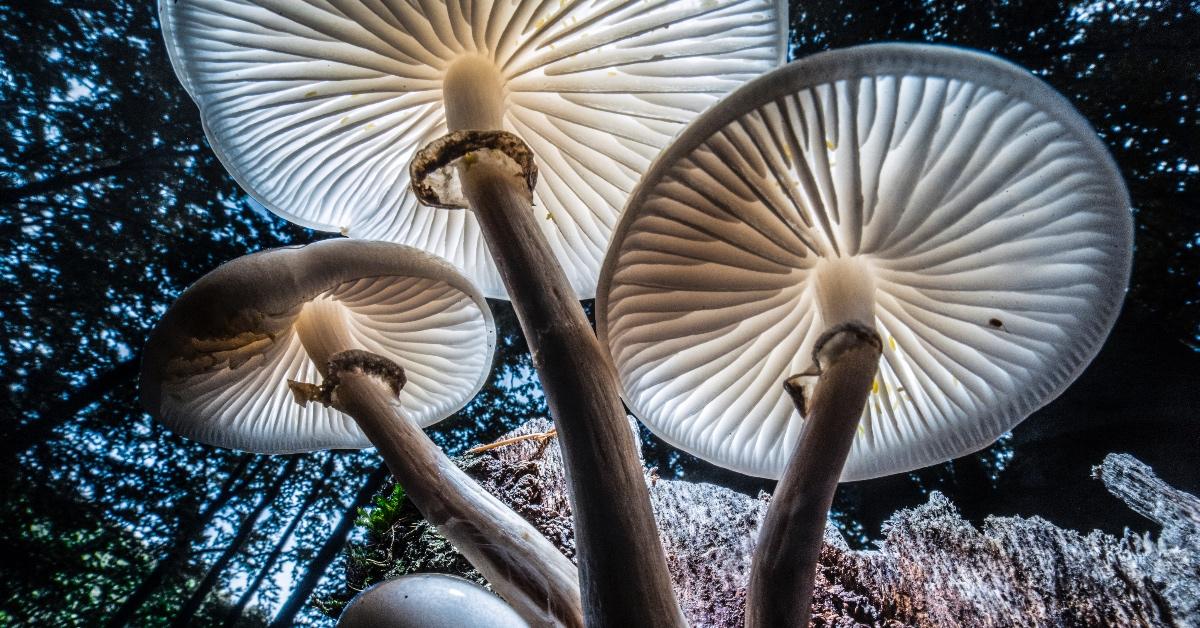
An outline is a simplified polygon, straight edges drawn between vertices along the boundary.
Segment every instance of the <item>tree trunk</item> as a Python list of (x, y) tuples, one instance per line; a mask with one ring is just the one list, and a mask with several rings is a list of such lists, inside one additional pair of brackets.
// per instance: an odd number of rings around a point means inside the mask
[(87, 170), (64, 173), (11, 188), (0, 188), (0, 204), (8, 204), (22, 199), (56, 192), (78, 184), (124, 174), (141, 174), (149, 167), (199, 155), (202, 151), (194, 150), (164, 150), (154, 151)]
[(180, 527), (172, 544), (153, 569), (127, 598), (105, 625), (109, 628), (118, 628), (129, 624), (142, 606), (159, 587), (168, 574), (175, 571), (186, 556), (192, 540), (240, 489), (239, 483), (245, 478), (243, 485), (248, 484), (262, 464), (256, 465), (255, 470), (249, 471), (248, 467), (255, 456), (248, 454), (242, 454), (214, 499), (188, 523)]
[(234, 606), (230, 608), (222, 623), (224, 627), (231, 628), (238, 622), (251, 598), (256, 594), (282, 554), (284, 548), (300, 523), (313, 505), (321, 496), (333, 471), (335, 458), (327, 453), (327, 459), (318, 476), (292, 520), (282, 532), (254, 578), (249, 584)]
[(344, 512), (336, 527), (318, 552), (308, 564), (305, 574), (298, 582), (286, 601), (277, 613), (269, 628), (290, 628), (299, 613), (333, 561), (341, 551), (357, 519), (358, 509), (366, 506), (374, 495), (382, 486), (388, 475), (386, 467), (382, 465), (373, 472)]
[(136, 380), (140, 363), (140, 354), (111, 366), (82, 386), (69, 392), (66, 397), (52, 402), (40, 413), (38, 419), (6, 436), (0, 444), (0, 460), (10, 459), (36, 444), (51, 438), (54, 430), (73, 419), (85, 408), (104, 399), (115, 388), (126, 385)]
[(205, 576), (187, 600), (180, 608), (171, 624), (172, 628), (184, 628), (191, 622), (207, 596), (216, 585), (220, 575), (233, 559), (242, 549), (254, 531), (261, 516), (279, 495), (285, 482), (290, 478), (302, 457), (297, 455), (290, 458), (275, 480), (243, 520), (230, 543), (216, 561), (207, 571)]

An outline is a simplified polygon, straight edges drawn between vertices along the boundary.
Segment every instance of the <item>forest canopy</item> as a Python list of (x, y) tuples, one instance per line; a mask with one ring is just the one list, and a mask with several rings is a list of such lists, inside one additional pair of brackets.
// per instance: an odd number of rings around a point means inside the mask
[[(342, 452), (266, 457), (207, 447), (172, 435), (143, 412), (137, 398), (137, 368), (146, 334), (181, 290), (220, 263), (251, 251), (331, 237), (290, 225), (262, 209), (240, 190), (208, 147), (197, 110), (174, 76), (161, 39), (155, 3), (141, 0), (0, 0), (0, 366), (0, 456), (5, 472), (0, 480), (0, 624), (89, 625), (330, 625), (308, 596), (339, 589), (342, 544), (385, 482), (378, 460), (367, 452)], [(791, 57), (873, 41), (929, 41), (988, 50), (1024, 66), (1066, 95), (1092, 124), (1111, 150), (1130, 188), (1137, 227), (1137, 249), (1126, 317), (1138, 331), (1121, 347), (1168, 347), (1172, 367), (1194, 375), (1200, 338), (1200, 32), (1200, 3), (1182, 0), (1149, 2), (961, 2), (936, 0), (887, 3), (821, 0), (792, 6)], [(546, 413), (523, 339), (508, 304), (492, 301), (500, 332), (494, 374), (478, 398), (431, 433), (452, 453)], [(890, 481), (909, 495), (951, 483), (993, 485), (1014, 454), (1004, 443), (972, 460)], [(729, 478), (648, 439), (648, 459), (665, 473), (713, 478), (750, 490), (768, 486)], [(862, 507), (868, 485), (838, 499), (840, 523), (866, 537), (894, 502)], [(978, 512), (986, 513), (988, 493), (976, 493)], [(1100, 387), (1112, 380), (1085, 380), (1079, 385)], [(982, 469), (980, 478), (967, 479), (967, 469)]]

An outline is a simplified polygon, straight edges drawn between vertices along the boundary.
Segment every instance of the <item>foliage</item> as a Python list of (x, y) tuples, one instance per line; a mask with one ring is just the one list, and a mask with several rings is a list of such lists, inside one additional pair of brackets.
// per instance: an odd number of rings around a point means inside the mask
[[(4, 557), (0, 564), (0, 582), (5, 582), (5, 597), (0, 603), (0, 625), (89, 626), (93, 624), (83, 618), (94, 617), (96, 608), (113, 608), (122, 601), (124, 583), (137, 577), (153, 566), (154, 557), (147, 552), (145, 544), (126, 528), (107, 522), (99, 505), (81, 499), (67, 486), (44, 486), (34, 490), (33, 484), (25, 484), (16, 494), (8, 493), (6, 507), (0, 514), (0, 544)], [(202, 577), (198, 566), (188, 566), (157, 601), (153, 615), (168, 619), (172, 609), (169, 601), (187, 594), (189, 586)], [(228, 608), (229, 600), (222, 598), (214, 602), (197, 617), (199, 624), (215, 623)], [(260, 626), (264, 619), (259, 611), (254, 610), (239, 618), (234, 626)]]
[(405, 502), (405, 492), (402, 486), (394, 483), (391, 490), (375, 497), (373, 501), (373, 506), (358, 509), (358, 517), (355, 525), (366, 528), (369, 533), (379, 533), (390, 528), (399, 516), (401, 507)]

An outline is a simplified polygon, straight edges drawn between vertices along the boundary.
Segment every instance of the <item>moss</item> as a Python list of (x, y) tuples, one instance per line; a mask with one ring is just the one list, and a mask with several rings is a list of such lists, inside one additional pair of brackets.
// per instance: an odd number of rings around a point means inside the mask
[(357, 525), (366, 533), (361, 542), (351, 542), (346, 549), (346, 570), (345, 585), (333, 593), (314, 600), (314, 605), (325, 615), (336, 618), (352, 598), (360, 591), (380, 581), (412, 573), (446, 573), (460, 576), (481, 584), (486, 584), (482, 577), (420, 513), (399, 485), (392, 484), (383, 488), (373, 501), (373, 506), (360, 510)]
[(390, 490), (386, 489), (373, 499), (373, 506), (358, 509), (358, 516), (356, 520), (356, 525), (367, 529), (368, 533), (383, 533), (392, 527), (398, 518), (402, 504), (407, 503), (405, 491), (400, 484), (394, 484)]

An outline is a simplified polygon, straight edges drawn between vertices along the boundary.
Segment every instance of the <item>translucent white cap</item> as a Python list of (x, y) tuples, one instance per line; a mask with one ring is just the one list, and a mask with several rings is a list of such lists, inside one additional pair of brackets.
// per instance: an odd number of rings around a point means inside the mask
[(693, 123), (649, 170), (621, 219), (602, 272), (597, 304), (599, 334), (609, 347), (631, 410), (665, 441), (715, 463), (755, 476), (779, 477), (804, 423), (780, 383), (809, 369), (814, 341), (825, 329), (816, 277), (873, 282), (875, 327), (884, 342), (879, 371), (842, 479), (871, 478), (937, 463), (983, 448), (1068, 387), (1097, 352), (1118, 314), (1128, 281), (1132, 247), (1131, 207), (1120, 174), (1095, 132), (1064, 98), (1029, 73), (996, 57), (949, 47), (889, 43), (824, 53), (790, 64), (743, 87)]
[(289, 453), (324, 449), (372, 446), (351, 417), (318, 403), (297, 404), (287, 380), (317, 383), (322, 379), (293, 326), (305, 304), (318, 299), (335, 308), (357, 346), (403, 366), (407, 380), (397, 401), (403, 413), (425, 427), (455, 413), (481, 388), (490, 371), (495, 339), (493, 320), (482, 295), (450, 264), (418, 249), (395, 244), (337, 238), (301, 247), (269, 250), (236, 259), (207, 274), (186, 290), (168, 310), (147, 341), (141, 372), (141, 393), (144, 407), (175, 432), (206, 444), (262, 453)]
[(467, 56), (491, 59), (507, 91), (503, 128), (523, 138), (537, 155), (540, 178), (533, 203), (545, 235), (580, 298), (592, 297), (601, 261), (620, 210), (643, 170), (683, 125), (734, 87), (783, 62), (788, 9), (781, 0), (676, 0), (645, 3), (575, 1), (459, 1), (422, 3), (333, 0), (288, 3), (269, 0), (160, 0), (160, 14), (168, 49), (180, 79), (200, 108), (211, 145), (240, 185), (272, 212), (306, 227), (416, 246), (452, 261), (492, 298), (506, 295), (473, 213), (420, 206), (409, 188), (408, 166), (417, 150), (446, 133), (441, 81), (452, 63)]

